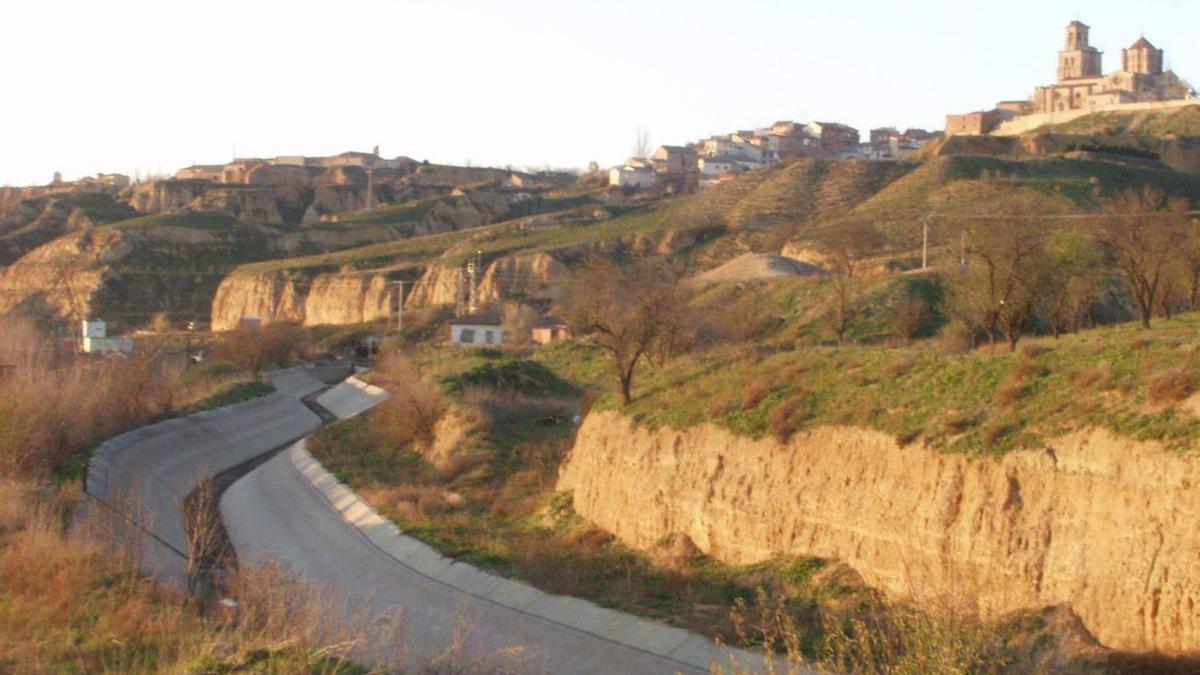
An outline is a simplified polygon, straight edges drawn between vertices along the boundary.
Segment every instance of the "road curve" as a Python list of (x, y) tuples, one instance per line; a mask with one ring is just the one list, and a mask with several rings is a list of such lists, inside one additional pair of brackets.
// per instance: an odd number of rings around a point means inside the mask
[[(229, 536), (244, 564), (271, 560), (282, 563), (336, 599), (328, 604), (353, 616), (343, 618), (348, 625), (380, 624), (390, 626), (386, 632), (366, 632), (364, 650), (372, 661), (401, 669), (418, 668), (445, 654), (458, 633), (465, 652), (454, 657), (482, 671), (552, 673), (706, 673), (709, 653), (719, 658), (718, 651), (698, 645), (707, 641), (697, 636), (681, 635), (691, 653), (674, 658), (622, 643), (567, 625), (572, 620), (557, 621), (534, 614), (535, 596), (558, 602), (568, 612), (588, 604), (575, 599), (544, 595), (522, 584), (495, 579), (508, 585), (496, 600), (466, 592), (419, 570), (424, 565), (401, 561), (348, 521), (342, 512), (363, 508), (351, 494), (343, 493), (337, 506), (303, 473), (304, 461), (312, 461), (300, 443), (272, 459), (233, 484), (222, 498), (221, 509)], [(600, 610), (626, 625), (651, 623), (608, 610)], [(482, 575), (465, 565), (443, 559), (442, 569), (455, 565), (473, 579)], [(512, 607), (519, 595), (529, 611)], [(660, 625), (660, 633), (683, 633)], [(424, 559), (441, 557), (426, 548)], [(641, 636), (650, 643), (658, 636)]]
[(187, 554), (189, 548), (182, 506), (184, 499), (201, 483), (222, 472), (304, 436), (320, 426), (320, 419), (300, 399), (325, 387), (313, 372), (300, 367), (268, 374), (277, 390), (273, 394), (214, 410), (158, 423), (114, 437), (97, 448), (88, 466), (86, 492), (108, 508), (92, 510), (96, 516), (121, 514), (107, 525), (127, 541), (137, 545), (144, 570), (163, 581), (180, 586), (186, 585), (188, 571)]

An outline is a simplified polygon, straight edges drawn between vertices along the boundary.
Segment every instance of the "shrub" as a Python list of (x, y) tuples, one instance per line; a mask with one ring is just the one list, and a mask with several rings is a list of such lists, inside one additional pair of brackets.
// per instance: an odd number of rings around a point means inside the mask
[(807, 392), (794, 395), (780, 402), (771, 413), (769, 431), (779, 442), (787, 442), (791, 437), (812, 415), (808, 402), (808, 394)]
[(269, 324), (260, 328), (240, 328), (223, 334), (213, 350), (217, 357), (234, 363), (257, 374), (269, 366), (283, 366), (305, 354), (308, 348), (307, 333), (300, 326), (283, 322)]
[(1197, 385), (1195, 376), (1190, 372), (1180, 369), (1175, 369), (1156, 376), (1147, 383), (1147, 396), (1150, 403), (1154, 405), (1160, 405), (1173, 403), (1183, 400), (1196, 391)]
[(741, 407), (742, 411), (747, 411), (757, 406), (769, 392), (768, 387), (763, 383), (761, 379), (755, 379), (748, 384), (744, 392)]
[(398, 449), (414, 443), (427, 445), (433, 441), (435, 427), (443, 411), (443, 402), (436, 388), (422, 377), (418, 369), (408, 360), (398, 356), (387, 356), (376, 364), (376, 372), (380, 384), (391, 393), (390, 397), (372, 413), (372, 428), (386, 444)]
[(942, 351), (951, 354), (956, 354), (968, 352), (975, 347), (975, 335), (973, 330), (962, 321), (952, 321), (944, 326), (939, 333), (940, 344)]

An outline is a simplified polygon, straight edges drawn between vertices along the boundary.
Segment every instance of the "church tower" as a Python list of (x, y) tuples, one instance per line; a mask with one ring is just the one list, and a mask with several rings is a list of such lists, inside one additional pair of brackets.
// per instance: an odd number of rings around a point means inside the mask
[(1067, 27), (1065, 49), (1059, 52), (1058, 67), (1058, 82), (1061, 83), (1068, 80), (1101, 77), (1101, 52), (1095, 48), (1089, 45), (1089, 27), (1081, 22), (1073, 21)]
[(1138, 74), (1163, 74), (1163, 50), (1154, 47), (1145, 37), (1142, 37), (1129, 48), (1122, 50), (1122, 71)]

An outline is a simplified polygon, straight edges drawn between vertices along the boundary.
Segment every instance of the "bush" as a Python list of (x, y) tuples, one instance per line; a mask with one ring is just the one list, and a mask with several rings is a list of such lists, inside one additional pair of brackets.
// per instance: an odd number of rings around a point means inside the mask
[(437, 388), (423, 378), (416, 366), (403, 357), (391, 355), (379, 361), (375, 370), (379, 384), (390, 392), (389, 398), (372, 412), (372, 428), (384, 442), (397, 449), (414, 444), (429, 445), (433, 440), (435, 427), (443, 411), (443, 403)]
[(791, 396), (779, 403), (771, 413), (769, 431), (779, 442), (787, 442), (792, 436), (812, 415), (808, 405), (808, 395), (807, 392)]
[(232, 362), (256, 374), (269, 366), (284, 366), (294, 360), (302, 357), (307, 352), (308, 344), (307, 333), (299, 326), (287, 323), (272, 323), (260, 328), (241, 328), (223, 334), (213, 350), (218, 358)]
[(973, 330), (962, 321), (952, 321), (944, 326), (939, 333), (941, 350), (949, 354), (957, 354), (969, 352), (975, 347), (975, 335)]
[(761, 379), (755, 379), (749, 383), (744, 392), (741, 408), (744, 412), (750, 410), (758, 405), (769, 392), (769, 388), (763, 383)]
[(1190, 372), (1180, 369), (1175, 369), (1156, 376), (1147, 383), (1147, 398), (1152, 405), (1161, 405), (1174, 403), (1183, 400), (1196, 391), (1197, 385), (1195, 376)]

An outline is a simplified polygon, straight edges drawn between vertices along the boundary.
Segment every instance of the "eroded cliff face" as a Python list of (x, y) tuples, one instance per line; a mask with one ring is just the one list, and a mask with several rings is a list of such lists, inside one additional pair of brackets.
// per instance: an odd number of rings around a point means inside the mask
[(1012, 452), (999, 459), (974, 460), (915, 446), (901, 447), (886, 434), (855, 428), (819, 428), (796, 435), (788, 444), (740, 437), (709, 424), (688, 430), (647, 430), (610, 411), (590, 414), (560, 474), (558, 488), (573, 491), (576, 511), (634, 547), (649, 548), (671, 533), (685, 533), (705, 552), (728, 563), (751, 563), (784, 553), (839, 558), (857, 569), (874, 586), (917, 601), (949, 591), (972, 595), (989, 612), (1067, 602), (1102, 643), (1117, 649), (1181, 652), (1200, 649), (1200, 467), (1196, 456), (1165, 450), (1155, 443), (1136, 442), (1096, 429), (1054, 439), (1045, 450)]
[(456, 294), (459, 284), (463, 283), (460, 279), (461, 267), (435, 264), (426, 267), (421, 276), (413, 286), (411, 292), (406, 293), (405, 306), (417, 307), (454, 304), (456, 300)]
[(514, 297), (555, 299), (563, 294), (570, 272), (564, 265), (547, 253), (533, 252), (502, 257), (491, 263), (485, 271), (479, 285), (479, 296), (482, 303), (491, 303)]
[(214, 298), (211, 319), (213, 330), (229, 330), (235, 328), (243, 317), (252, 316), (260, 318), (265, 323), (284, 321), (312, 325), (360, 323), (394, 315), (396, 291), (394, 284), (384, 274), (344, 273), (319, 274), (311, 278), (304, 274), (281, 271), (255, 273), (238, 271), (226, 277), (218, 287)]

